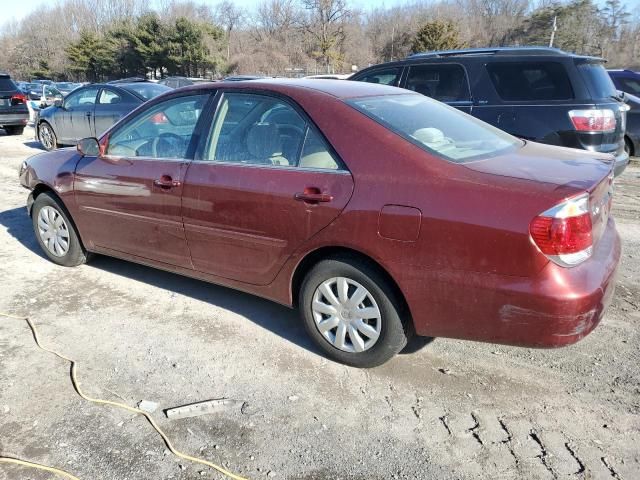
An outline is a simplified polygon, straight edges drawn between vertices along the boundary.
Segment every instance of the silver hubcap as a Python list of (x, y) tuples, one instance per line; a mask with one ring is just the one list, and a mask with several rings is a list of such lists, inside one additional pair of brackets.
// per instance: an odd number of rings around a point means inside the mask
[(366, 288), (353, 280), (343, 277), (337, 277), (326, 280), (318, 286), (313, 296), (311, 309), (317, 329), (329, 343), (340, 350), (347, 352), (363, 352), (374, 346), (380, 336), (382, 320), (380, 310), (374, 298)]
[(54, 207), (46, 206), (39, 211), (37, 223), (39, 235), (44, 245), (50, 253), (58, 257), (64, 256), (69, 251), (69, 231), (67, 225), (62, 216)]
[(48, 126), (44, 125), (43, 124), (40, 128), (40, 139), (44, 146), (48, 149), (52, 149), (54, 145), (53, 144), (53, 135), (51, 130)]

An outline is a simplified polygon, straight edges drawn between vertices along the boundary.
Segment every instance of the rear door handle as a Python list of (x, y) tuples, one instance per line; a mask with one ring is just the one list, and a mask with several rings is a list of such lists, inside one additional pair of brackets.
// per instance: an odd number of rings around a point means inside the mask
[(307, 203), (313, 204), (330, 202), (333, 200), (333, 196), (329, 194), (320, 193), (320, 190), (316, 188), (306, 188), (303, 192), (294, 194), (294, 199), (299, 201), (303, 201)]
[(165, 189), (169, 189), (174, 187), (178, 187), (182, 184), (178, 181), (173, 180), (171, 176), (167, 175), (162, 175), (160, 178), (153, 181), (153, 184), (158, 187)]

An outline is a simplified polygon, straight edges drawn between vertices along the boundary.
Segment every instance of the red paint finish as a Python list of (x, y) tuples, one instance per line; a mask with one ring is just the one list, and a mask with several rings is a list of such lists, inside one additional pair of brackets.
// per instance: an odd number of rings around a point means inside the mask
[[(279, 168), (234, 164), (217, 164), (213, 162), (192, 162), (186, 175), (183, 197), (183, 221), (195, 270), (251, 284), (264, 285), (271, 283), (290, 255), (338, 216), (352, 195), (353, 179), (348, 172), (323, 172), (292, 168)], [(328, 201), (306, 200), (295, 196), (302, 193), (326, 196)]]
[(421, 214), (420, 210), (416, 208), (398, 205), (385, 205), (380, 212), (378, 223), (378, 232), (380, 236), (387, 239), (412, 242), (419, 238), (421, 222)]
[[(56, 188), (77, 223), (84, 245), (93, 250), (236, 288), (291, 306), (294, 274), (304, 258), (324, 247), (351, 249), (371, 259), (387, 272), (403, 294), (418, 334), (551, 348), (575, 342), (596, 327), (612, 297), (621, 244), (612, 219), (595, 223), (593, 256), (573, 269), (551, 263), (537, 248), (528, 234), (531, 219), (570, 196), (587, 192), (597, 199), (612, 168), (611, 156), (528, 143), (513, 153), (465, 164), (454, 164), (428, 153), (343, 103), (346, 97), (408, 93), (403, 90), (365, 83), (281, 80), (190, 87), (153, 99), (148, 106), (191, 91), (222, 89), (284, 95), (307, 113), (346, 165), (349, 172), (325, 172), (285, 167), (181, 161), (163, 163), (136, 159), (130, 164), (110, 163), (104, 159), (81, 159), (74, 151), (58, 151), (32, 158), (21, 174), (21, 183), (31, 190), (41, 184)], [(160, 178), (166, 186), (153, 185)]]

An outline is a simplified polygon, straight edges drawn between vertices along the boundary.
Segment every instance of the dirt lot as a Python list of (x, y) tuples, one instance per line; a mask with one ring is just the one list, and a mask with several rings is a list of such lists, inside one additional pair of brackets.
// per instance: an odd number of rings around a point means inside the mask
[[(263, 300), (220, 287), (104, 257), (73, 270), (53, 265), (39, 253), (24, 206), (27, 192), (18, 185), (17, 170), (23, 159), (38, 151), (30, 129), (21, 137), (0, 136), (0, 311), (29, 316), (37, 322), (46, 343), (80, 361), (81, 386), (92, 396), (125, 401), (132, 406), (144, 399), (160, 403), (160, 409), (211, 398), (232, 398), (245, 403), (222, 413), (171, 421), (159, 410), (153, 415), (181, 450), (203, 456), (249, 478), (326, 479), (525, 479), (581, 478), (634, 480), (640, 478), (640, 168), (634, 164), (618, 181), (615, 215), (625, 248), (614, 304), (598, 329), (579, 344), (559, 350), (532, 350), (444, 339), (437, 339), (416, 353), (399, 356), (385, 366), (369, 371), (349, 368), (324, 359), (307, 340), (295, 312)], [(93, 405), (79, 398), (71, 387), (68, 364), (38, 349), (25, 323), (0, 318), (0, 453), (64, 468), (82, 479), (183, 479), (222, 478), (212, 470), (175, 458), (144, 419), (113, 408)], [(0, 466), (0, 479), (43, 479), (54, 477), (16, 467)]]

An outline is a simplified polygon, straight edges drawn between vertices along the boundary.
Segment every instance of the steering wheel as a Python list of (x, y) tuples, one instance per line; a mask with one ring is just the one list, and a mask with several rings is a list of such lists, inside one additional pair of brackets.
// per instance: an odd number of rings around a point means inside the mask
[[(180, 136), (176, 134), (169, 132), (164, 132), (159, 135), (152, 140), (151, 148), (152, 154), (154, 158), (161, 158), (158, 155), (158, 146), (161, 140), (167, 143), (172, 147), (175, 147), (175, 142), (168, 139), (174, 139), (180, 144), (184, 144), (184, 139)], [(163, 158), (167, 157), (162, 157)]]

